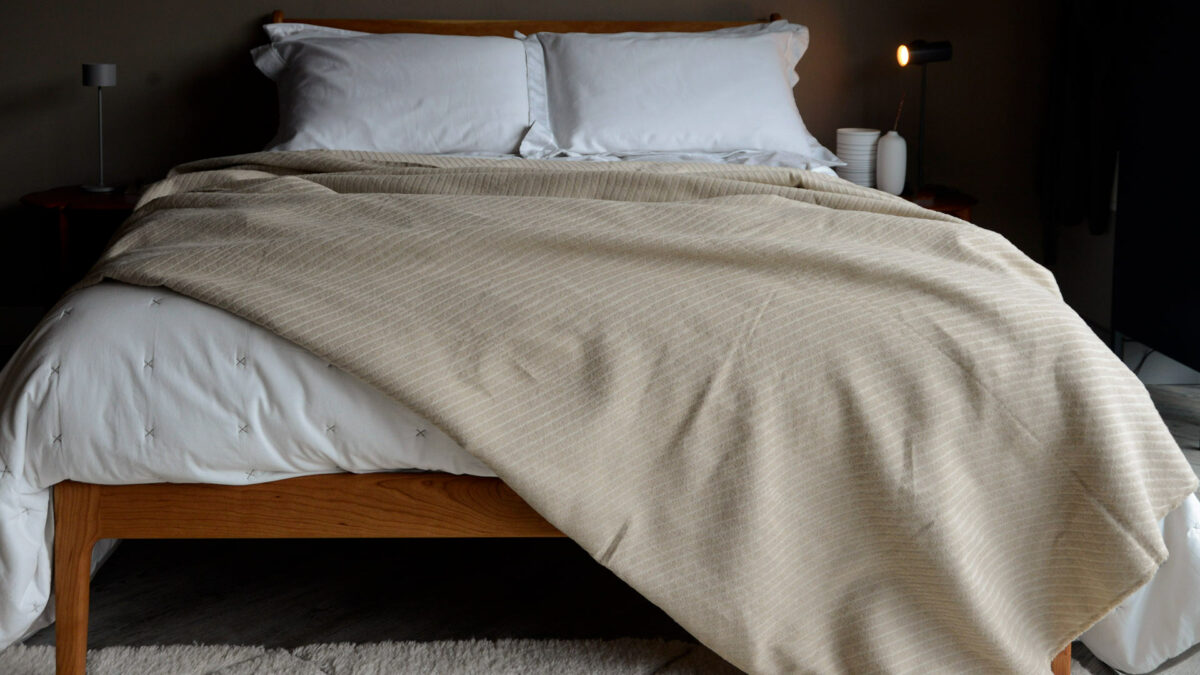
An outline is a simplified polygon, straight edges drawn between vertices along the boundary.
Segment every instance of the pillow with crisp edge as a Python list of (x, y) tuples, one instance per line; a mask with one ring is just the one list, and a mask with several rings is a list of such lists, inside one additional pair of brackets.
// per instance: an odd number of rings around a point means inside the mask
[[(678, 153), (667, 150), (648, 149), (644, 152), (580, 153), (560, 146), (551, 124), (545, 53), (540, 37), (549, 33), (523, 34), (515, 31), (514, 37), (522, 40), (526, 50), (530, 118), (531, 124), (519, 148), (520, 155), (527, 158), (578, 157), (588, 156), (600, 159), (640, 159)], [(705, 36), (733, 38), (765, 34), (778, 34), (787, 38), (777, 42), (788, 83), (794, 88), (800, 79), (794, 69), (809, 45), (809, 32), (806, 26), (780, 20), (772, 22), (752, 24), (704, 32), (631, 32), (611, 34), (590, 34), (618, 38), (640, 37), (650, 40)], [(839, 166), (845, 164), (811, 135), (797, 110), (797, 114), (804, 138), (797, 139), (808, 147), (804, 155), (779, 151), (773, 148), (713, 148), (711, 153), (688, 153), (694, 156), (709, 154), (715, 162), (730, 156), (772, 155), (780, 159), (773, 163), (804, 168)]]
[(276, 80), (287, 66), (286, 59), (275, 49), (275, 45), (283, 41), (316, 37), (350, 37), (370, 35), (370, 33), (299, 23), (272, 23), (261, 26), (271, 42), (251, 49), (252, 59), (260, 71), (272, 80)]
[[(266, 76), (276, 82), (288, 66), (287, 60), (275, 47), (281, 43), (313, 38), (350, 38), (379, 35), (374, 33), (335, 28), (303, 23), (269, 23), (262, 26), (271, 43), (251, 49), (252, 59), (258, 69)], [(490, 150), (473, 151), (442, 154), (462, 154), (486, 156), (517, 157), (516, 153), (500, 153)], [(280, 135), (284, 133), (281, 114), (281, 126), (268, 146), (268, 151), (280, 144)], [(532, 118), (526, 120), (526, 134)], [(437, 35), (435, 34), (413, 33), (412, 35)], [(528, 84), (528, 70), (524, 81)], [(485, 36), (506, 39), (502, 36)], [(473, 36), (452, 36), (456, 37), (475, 37)], [(365, 148), (352, 148), (361, 150)]]
[[(585, 155), (601, 156), (594, 153), (577, 153), (559, 146), (550, 121), (550, 109), (544, 49), (540, 36), (552, 33), (539, 33), (529, 36), (517, 32), (513, 35), (524, 42), (526, 51), (530, 98), (531, 128), (527, 136), (530, 142), (521, 144), (523, 157), (527, 147), (534, 152), (528, 156), (552, 157), (557, 156), (579, 157)], [(792, 88), (800, 81), (794, 68), (807, 49), (809, 42), (809, 33), (807, 27), (781, 20), (768, 23), (759, 23), (701, 32), (632, 32), (609, 34), (574, 33), (578, 35), (596, 35), (617, 38), (639, 37), (650, 40), (703, 37), (737, 37), (767, 34), (785, 35), (787, 39), (777, 42), (781, 59), (786, 64), (784, 73)], [(807, 130), (801, 117), (800, 122), (805, 138), (801, 139), (808, 145), (821, 165), (839, 165), (843, 163), (821, 145)], [(648, 150), (644, 153), (604, 153), (605, 158), (631, 158), (674, 153), (666, 150)], [(722, 148), (714, 151), (714, 155), (733, 153), (775, 153), (775, 149)]]

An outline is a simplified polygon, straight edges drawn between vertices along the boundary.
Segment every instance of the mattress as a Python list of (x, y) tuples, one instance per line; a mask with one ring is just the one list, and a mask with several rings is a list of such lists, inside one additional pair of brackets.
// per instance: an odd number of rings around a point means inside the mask
[[(68, 295), (49, 315), (0, 376), (0, 456), (4, 462), (0, 498), (0, 644), (7, 644), (51, 621), (49, 486), (68, 478), (100, 483), (197, 482), (237, 485), (335, 471), (432, 470), (484, 476), (495, 474), (427, 420), (366, 384), (253, 323), (168, 290), (106, 283)], [(1171, 556), (1151, 583), (1137, 592), (1083, 637), (1094, 653), (1126, 672), (1145, 672), (1195, 643), (1200, 623), (1200, 505), (1194, 497), (1165, 518), (1162, 525)]]

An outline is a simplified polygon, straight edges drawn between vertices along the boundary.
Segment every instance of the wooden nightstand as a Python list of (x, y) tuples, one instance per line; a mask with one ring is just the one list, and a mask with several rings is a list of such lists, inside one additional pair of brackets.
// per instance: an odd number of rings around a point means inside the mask
[(901, 195), (905, 199), (931, 210), (947, 214), (971, 222), (971, 208), (979, 202), (976, 198), (949, 187), (934, 185), (929, 185), (913, 193), (907, 192)]
[(117, 227), (132, 213), (139, 194), (120, 191), (105, 193), (89, 192), (78, 186), (67, 186), (24, 195), (20, 201), (26, 206), (44, 212), (45, 225), (56, 227), (57, 265), (56, 292), (60, 292), (81, 277), (94, 262)]

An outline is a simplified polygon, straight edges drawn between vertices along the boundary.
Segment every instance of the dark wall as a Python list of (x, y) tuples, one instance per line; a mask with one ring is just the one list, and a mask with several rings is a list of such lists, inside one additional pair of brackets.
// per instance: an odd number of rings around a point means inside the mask
[[(0, 167), (0, 337), (25, 330), (27, 321), (5, 307), (30, 306), (30, 236), (29, 214), (15, 205), (24, 192), (95, 180), (95, 91), (80, 86), (80, 62), (109, 60), (119, 65), (119, 84), (105, 94), (107, 177), (111, 183), (159, 179), (172, 165), (197, 158), (259, 149), (271, 136), (275, 117), (273, 86), (253, 69), (246, 50), (263, 41), (258, 27), (277, 5), (231, 0), (184, 2), (173, 0), (76, 1), (6, 0), (4, 28), (0, 28), (0, 151), (6, 159)], [(980, 198), (975, 220), (1001, 233), (1036, 258), (1040, 255), (1041, 232), (1034, 184), (1048, 69), (1045, 62), (1052, 30), (1053, 4), (1030, 0), (1001, 3), (969, 3), (934, 0), (879, 2), (867, 0), (618, 0), (601, 3), (556, 2), (549, 0), (466, 0), (450, 3), (379, 0), (296, 0), (281, 7), (292, 16), (459, 18), (669, 19), (724, 20), (759, 18), (775, 12), (811, 28), (812, 45), (799, 66), (798, 106), (813, 133), (832, 149), (837, 126), (890, 127), (901, 93), (909, 93), (900, 133), (915, 142), (918, 71), (897, 69), (893, 54), (897, 43), (919, 37), (954, 41), (954, 60), (929, 66), (927, 180), (953, 185)]]

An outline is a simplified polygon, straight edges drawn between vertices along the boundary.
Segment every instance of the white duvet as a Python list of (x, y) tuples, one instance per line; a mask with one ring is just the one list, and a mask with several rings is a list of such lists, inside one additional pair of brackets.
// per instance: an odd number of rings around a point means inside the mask
[[(307, 474), (415, 469), (493, 476), (491, 471), (436, 428), (400, 404), (296, 346), (247, 321), (167, 290), (108, 283), (71, 294), (48, 316), (0, 375), (0, 646), (7, 646), (51, 619), (51, 547), (53, 530), (48, 487), (67, 478), (98, 483), (194, 482), (242, 485)], [(1111, 665), (1128, 672), (1145, 672), (1200, 641), (1200, 507), (1194, 496), (1162, 523), (1171, 556), (1151, 581), (1084, 636), (1088, 647)]]
[(299, 348), (242, 319), (174, 292), (109, 283), (71, 294), (51, 312), (0, 375), (0, 648), (50, 621), (52, 523), (49, 486), (66, 479), (100, 483), (200, 482), (237, 485), (316, 473), (420, 469), (479, 475), (495, 475), (438, 429), (383, 394)]

